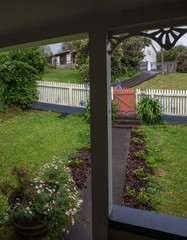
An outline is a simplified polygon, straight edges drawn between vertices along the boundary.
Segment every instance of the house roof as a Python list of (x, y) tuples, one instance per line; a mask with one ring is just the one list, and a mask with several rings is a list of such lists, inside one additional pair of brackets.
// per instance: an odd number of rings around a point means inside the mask
[(52, 55), (52, 57), (59, 56), (66, 53), (76, 53), (77, 51), (73, 49), (69, 50), (66, 50), (56, 54)]
[(94, 0), (62, 1), (58, 0), (50, 1), (36, 0), (28, 1), (22, 0), (18, 1), (10, 0), (1, 1), (0, 18), (0, 46), (1, 50), (9, 50), (5, 47), (21, 44), (26, 44), (21, 46), (23, 47), (52, 43), (63, 41), (68, 41), (88, 37), (87, 32), (94, 28), (101, 27), (110, 31), (115, 31), (120, 32), (130, 25), (137, 27), (146, 22), (146, 23), (152, 24), (146, 27), (156, 27), (158, 21), (163, 23), (163, 26), (174, 25), (187, 25), (187, 18), (186, 14), (187, 4), (187, 0), (158, 0), (154, 1), (146, 0), (116, 0), (104, 1)]

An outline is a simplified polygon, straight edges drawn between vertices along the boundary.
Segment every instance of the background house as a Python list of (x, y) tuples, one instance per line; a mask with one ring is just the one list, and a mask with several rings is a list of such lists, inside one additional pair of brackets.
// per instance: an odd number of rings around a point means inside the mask
[(156, 58), (157, 52), (155, 48), (151, 43), (149, 46), (145, 46), (144, 51), (143, 49), (144, 53), (144, 57), (143, 61), (142, 61), (140, 66), (140, 70), (145, 70), (149, 71), (153, 70), (157, 70), (157, 65)]
[(50, 63), (58, 65), (57, 66), (57, 68), (63, 68), (76, 69), (76, 50), (66, 50), (68, 51), (64, 51), (61, 53), (55, 54), (55, 55), (51, 57), (50, 62)]

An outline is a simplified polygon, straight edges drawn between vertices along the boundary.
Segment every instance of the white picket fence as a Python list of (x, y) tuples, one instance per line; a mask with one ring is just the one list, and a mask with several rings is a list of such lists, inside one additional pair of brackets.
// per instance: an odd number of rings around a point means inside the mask
[(83, 84), (77, 84), (61, 83), (55, 82), (41, 81), (37, 81), (37, 89), (39, 92), (39, 98), (38, 102), (41, 102), (50, 103), (63, 105), (81, 107), (78, 103), (82, 100), (86, 101), (89, 97), (89, 87), (85, 87), (85, 85)]
[[(89, 97), (89, 93), (90, 89), (83, 84), (75, 84), (63, 83), (43, 81), (37, 81), (37, 88), (39, 92), (39, 102), (51, 103), (55, 104), (71, 106), (80, 107), (79, 102), (82, 100), (86, 101)], [(149, 96), (153, 98), (158, 99), (162, 106), (163, 114), (180, 115), (187, 115), (187, 90), (167, 90), (159, 89), (157, 90), (153, 89), (149, 89), (145, 91), (145, 95)], [(142, 93), (141, 89), (136, 89), (136, 106), (142, 97)], [(113, 88), (111, 88), (111, 94), (113, 100)]]
[[(150, 96), (151, 98), (158, 99), (160, 103), (162, 106), (162, 112), (163, 114), (178, 115), (187, 115), (187, 91), (185, 90), (172, 90), (154, 89), (149, 89), (145, 90), (145, 96)], [(137, 89), (136, 92), (136, 105), (139, 103), (142, 98), (142, 91), (141, 89)]]

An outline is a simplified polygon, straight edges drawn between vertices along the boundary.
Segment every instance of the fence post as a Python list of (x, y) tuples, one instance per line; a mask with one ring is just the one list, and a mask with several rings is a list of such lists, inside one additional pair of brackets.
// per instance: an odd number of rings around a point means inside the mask
[(111, 100), (113, 100), (114, 99), (113, 94), (113, 87), (111, 87)]

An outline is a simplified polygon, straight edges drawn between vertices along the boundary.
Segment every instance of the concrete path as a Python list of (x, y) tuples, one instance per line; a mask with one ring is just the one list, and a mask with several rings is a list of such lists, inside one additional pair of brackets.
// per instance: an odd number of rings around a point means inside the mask
[(141, 71), (143, 72), (139, 75), (129, 79), (121, 83), (121, 86), (124, 88), (129, 88), (133, 87), (137, 85), (154, 77), (160, 73), (157, 71)]
[[(112, 128), (112, 138), (113, 144), (112, 142), (113, 160), (113, 203), (119, 205), (121, 204), (121, 201), (124, 183), (127, 158), (128, 154), (131, 129), (126, 129)], [(58, 240), (92, 240), (92, 233), (91, 210), (91, 176), (89, 176), (86, 186), (83, 190), (83, 204), (80, 218), (82, 219), (76, 222), (75, 226), (70, 228), (70, 234), (64, 236), (62, 235)]]

